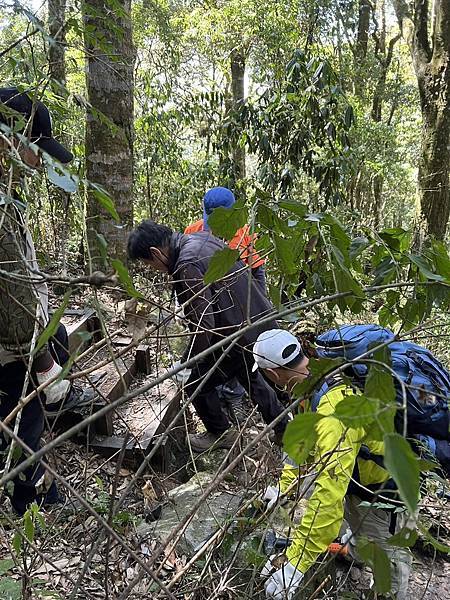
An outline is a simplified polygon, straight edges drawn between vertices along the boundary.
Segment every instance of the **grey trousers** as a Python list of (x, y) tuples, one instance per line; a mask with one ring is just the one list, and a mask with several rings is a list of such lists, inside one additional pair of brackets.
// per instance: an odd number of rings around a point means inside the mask
[(385, 550), (387, 555), (391, 562), (392, 594), (397, 600), (408, 600), (408, 582), (412, 564), (412, 555), (410, 549), (392, 546), (387, 543), (387, 539), (407, 525), (408, 517), (407, 513), (395, 513), (395, 522), (392, 521), (393, 515), (391, 511), (360, 506), (361, 500), (357, 495), (347, 495), (345, 502), (345, 518), (354, 535), (349, 544), (350, 555), (356, 560), (361, 561), (357, 554), (356, 545), (358, 536), (362, 536), (376, 543)]

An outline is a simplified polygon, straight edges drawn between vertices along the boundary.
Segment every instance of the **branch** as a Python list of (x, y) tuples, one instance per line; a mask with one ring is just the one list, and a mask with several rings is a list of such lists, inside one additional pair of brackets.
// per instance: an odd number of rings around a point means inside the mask
[(33, 30), (27, 33), (17, 40), (11, 44), (4, 50), (0, 52), (0, 58), (7, 54), (9, 52), (22, 42), (35, 35), (39, 30), (37, 29), (33, 29)]

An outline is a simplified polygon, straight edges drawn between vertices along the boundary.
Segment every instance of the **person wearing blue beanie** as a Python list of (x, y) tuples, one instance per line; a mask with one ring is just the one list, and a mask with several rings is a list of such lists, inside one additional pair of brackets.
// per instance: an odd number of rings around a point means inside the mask
[(203, 230), (208, 230), (208, 218), (215, 208), (221, 207), (226, 208), (230, 208), (235, 204), (236, 200), (234, 194), (227, 188), (218, 186), (210, 189), (205, 194), (203, 200)]

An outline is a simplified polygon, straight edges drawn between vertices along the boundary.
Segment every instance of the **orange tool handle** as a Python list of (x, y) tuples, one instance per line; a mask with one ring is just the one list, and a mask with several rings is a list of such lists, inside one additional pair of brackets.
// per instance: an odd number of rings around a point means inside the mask
[(339, 555), (337, 554), (342, 555), (344, 556), (348, 554), (348, 546), (347, 544), (343, 545), (339, 543), (335, 542), (331, 543), (328, 547), (328, 552), (332, 554)]

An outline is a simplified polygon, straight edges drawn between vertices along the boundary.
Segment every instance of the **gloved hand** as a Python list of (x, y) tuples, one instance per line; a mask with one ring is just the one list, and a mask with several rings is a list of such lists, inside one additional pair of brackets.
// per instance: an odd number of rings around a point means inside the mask
[(352, 531), (350, 528), (347, 528), (344, 534), (341, 538), (340, 542), (342, 545), (346, 545), (349, 541), (350, 539), (354, 540), (355, 539)]
[(277, 502), (281, 496), (281, 492), (279, 487), (277, 486), (268, 486), (265, 491), (263, 498), (264, 501), (267, 502), (267, 509), (271, 509)]
[[(267, 599), (282, 600), (291, 600), (297, 591), (304, 577), (303, 573), (297, 569), (288, 560), (284, 565), (273, 573), (267, 580), (265, 584), (265, 594)], [(266, 563), (261, 572), (261, 577), (267, 577), (274, 568), (273, 561), (277, 556), (273, 554)]]
[[(67, 396), (70, 388), (70, 381), (62, 379), (64, 380), (55, 381), (43, 390), (45, 394), (46, 402), (47, 405), (60, 402)], [(53, 362), (52, 366), (47, 370), (43, 372), (36, 372), (36, 376), (39, 386), (58, 376), (62, 371), (62, 367), (55, 362)]]
[[(192, 370), (187, 368), (181, 370), (171, 377), (179, 386), (185, 385), (189, 379), (192, 372)], [(176, 361), (173, 366), (175, 368), (179, 366), (180, 366), (181, 362), (180, 361)]]

